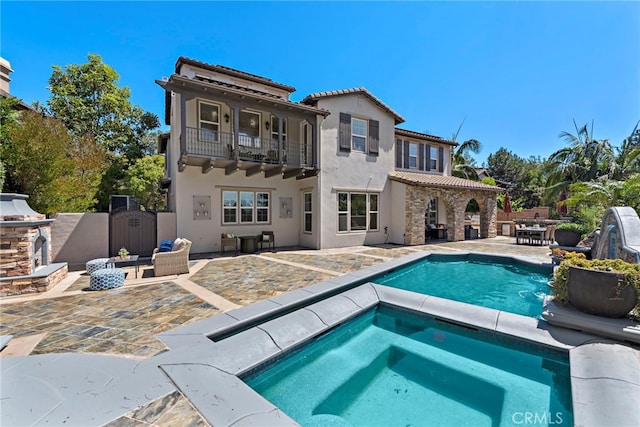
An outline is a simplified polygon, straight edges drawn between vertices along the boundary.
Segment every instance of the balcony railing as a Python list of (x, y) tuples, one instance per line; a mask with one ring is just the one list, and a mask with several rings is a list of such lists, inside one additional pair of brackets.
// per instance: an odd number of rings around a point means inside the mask
[[(260, 138), (239, 134), (237, 153), (238, 160), (272, 164), (279, 164), (291, 166), (312, 167), (312, 144), (301, 144), (289, 141), (284, 142), (280, 150), (278, 150), (278, 141), (270, 138)], [(234, 146), (234, 138), (232, 133), (212, 131), (208, 129), (186, 127), (186, 146), (187, 154), (222, 159), (236, 160), (236, 150)]]

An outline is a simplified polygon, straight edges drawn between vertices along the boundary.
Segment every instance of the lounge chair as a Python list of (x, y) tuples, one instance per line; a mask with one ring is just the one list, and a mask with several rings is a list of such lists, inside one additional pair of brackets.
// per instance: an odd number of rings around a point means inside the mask
[(154, 249), (152, 257), (152, 261), (154, 268), (154, 275), (157, 276), (173, 275), (189, 273), (189, 253), (192, 242), (186, 239), (179, 238), (174, 241), (172, 250), (169, 252), (159, 252), (158, 248)]

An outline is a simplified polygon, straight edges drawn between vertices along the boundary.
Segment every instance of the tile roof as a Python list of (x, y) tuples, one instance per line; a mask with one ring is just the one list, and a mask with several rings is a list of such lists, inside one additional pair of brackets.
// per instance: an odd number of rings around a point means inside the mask
[(355, 88), (329, 91), (314, 93), (306, 96), (301, 102), (307, 104), (312, 105), (316, 104), (319, 99), (323, 98), (348, 95), (353, 94), (362, 94), (368, 98), (382, 109), (394, 117), (396, 125), (405, 121), (405, 119), (363, 87), (359, 88)]
[(268, 78), (249, 73), (224, 66), (211, 64), (180, 56), (177, 61), (175, 68), (176, 73), (180, 73), (180, 66), (183, 64), (191, 65), (212, 71), (217, 72), (236, 77), (244, 78), (244, 79), (286, 90), (290, 92), (295, 92), (295, 87), (276, 82)]
[(488, 185), (481, 182), (450, 176), (434, 175), (422, 173), (418, 173), (398, 171), (394, 171), (389, 174), (389, 179), (411, 185), (447, 188), (451, 188), (475, 190), (501, 192), (504, 190), (499, 187)]
[(447, 140), (441, 137), (409, 130), (399, 128), (395, 128), (396, 135), (411, 137), (424, 140), (429, 141), (456, 146), (459, 144), (455, 141)]
[(222, 90), (243, 94), (257, 98), (303, 110), (309, 111), (326, 116), (331, 113), (326, 110), (312, 106), (295, 102), (279, 96), (258, 90), (244, 87), (199, 76), (192, 79), (178, 74), (173, 74), (166, 80), (157, 80), (155, 82), (166, 90), (165, 97), (165, 124), (170, 125), (170, 119), (171, 91), (166, 89), (167, 84), (180, 82), (181, 83), (198, 84), (211, 87), (212, 86)]

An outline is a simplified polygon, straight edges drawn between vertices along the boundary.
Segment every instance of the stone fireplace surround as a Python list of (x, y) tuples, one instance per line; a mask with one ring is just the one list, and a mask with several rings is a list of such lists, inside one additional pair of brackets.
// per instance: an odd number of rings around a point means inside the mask
[(51, 229), (50, 225), (53, 219), (46, 219), (45, 215), (33, 211), (26, 202), (27, 195), (11, 193), (1, 193), (0, 198), (0, 296), (4, 296), (43, 292), (48, 290), (67, 276), (68, 268), (67, 263), (51, 263)]

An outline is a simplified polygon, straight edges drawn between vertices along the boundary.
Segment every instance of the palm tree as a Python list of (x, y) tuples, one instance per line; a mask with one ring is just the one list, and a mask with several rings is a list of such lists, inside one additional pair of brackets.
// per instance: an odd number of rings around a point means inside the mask
[[(475, 180), (479, 180), (477, 172), (475, 168), (475, 160), (471, 157), (470, 152), (477, 153), (481, 150), (482, 147), (481, 142), (475, 139), (469, 139), (458, 146), (457, 149), (452, 152), (452, 175), (457, 177)], [(464, 118), (462, 123), (452, 137), (452, 142), (457, 142), (457, 138), (464, 122)]]
[(568, 132), (563, 132), (559, 135), (570, 145), (553, 153), (550, 157), (545, 168), (548, 173), (547, 188), (555, 188), (559, 185), (565, 189), (568, 184), (583, 181), (591, 181), (603, 176), (608, 176), (616, 157), (608, 140), (598, 140), (593, 138), (593, 123), (590, 132), (586, 124), (579, 129), (574, 119), (574, 125), (576, 129), (576, 136)]
[(620, 148), (616, 148), (616, 155), (610, 169), (610, 178), (616, 180), (622, 180), (630, 176), (631, 174), (640, 172), (640, 130), (638, 127), (640, 124), (640, 120), (635, 126), (630, 135), (623, 142)]

